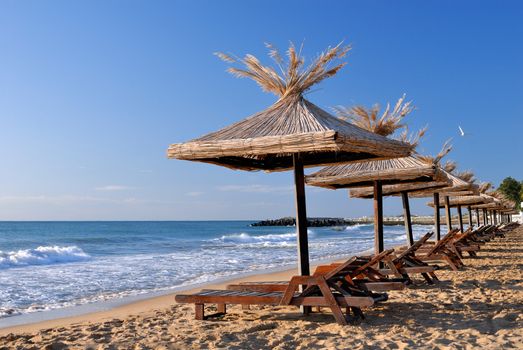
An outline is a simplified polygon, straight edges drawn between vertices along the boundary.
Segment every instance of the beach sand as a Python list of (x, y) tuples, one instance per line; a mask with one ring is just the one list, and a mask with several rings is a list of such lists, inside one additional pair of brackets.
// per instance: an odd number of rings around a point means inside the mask
[[(523, 348), (523, 226), (481, 248), (478, 258), (465, 258), (466, 267), (462, 271), (454, 272), (446, 269), (437, 273), (441, 281), (434, 286), (420, 285), (389, 293), (389, 301), (366, 310), (366, 320), (357, 325), (339, 326), (327, 311), (305, 317), (300, 315), (294, 307), (254, 307), (250, 310), (243, 310), (238, 306), (228, 307), (228, 314), (219, 320), (195, 321), (192, 305), (175, 305), (173, 294), (134, 303), (103, 312), (15, 327), (0, 329), (0, 349), (234, 349), (306, 349), (310, 348), (351, 349), (385, 348), (398, 349), (424, 348), (429, 349), (496, 349)], [(279, 280), (288, 278), (292, 271), (248, 277), (241, 280)]]

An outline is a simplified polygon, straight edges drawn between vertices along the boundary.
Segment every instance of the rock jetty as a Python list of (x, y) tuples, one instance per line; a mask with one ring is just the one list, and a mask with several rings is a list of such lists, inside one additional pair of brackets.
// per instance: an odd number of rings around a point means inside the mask
[[(325, 217), (323, 218), (308, 218), (308, 227), (346, 226), (361, 224), (373, 224), (373, 217), (349, 218), (333, 218)], [(285, 217), (278, 219), (270, 219), (261, 221), (251, 224), (251, 226), (295, 226), (295, 217)], [(430, 216), (412, 216), (412, 224), (427, 225), (433, 225), (433, 218)], [(404, 225), (404, 221), (402, 216), (384, 217), (384, 225)]]

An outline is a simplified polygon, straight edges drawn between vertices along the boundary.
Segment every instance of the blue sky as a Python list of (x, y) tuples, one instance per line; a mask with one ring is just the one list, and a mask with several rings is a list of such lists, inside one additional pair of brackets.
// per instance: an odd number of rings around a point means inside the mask
[[(246, 2), (242, 1), (1, 1), (0, 8), (0, 220), (98, 220), (260, 219), (294, 214), (292, 174), (234, 171), (217, 166), (165, 159), (168, 144), (185, 141), (227, 125), (268, 107), (276, 97), (262, 92), (252, 81), (235, 79), (225, 72), (226, 65), (211, 54), (216, 51), (254, 54), (268, 62), (263, 42), (270, 42), (284, 50), (290, 40), (304, 45), (307, 58), (342, 40), (353, 45), (346, 67), (336, 76), (320, 84), (307, 98), (327, 110), (333, 106), (393, 102), (405, 92), (418, 108), (409, 118), (412, 129), (428, 124), (429, 131), (419, 151), (436, 154), (445, 140), (453, 136), (454, 151), (448, 157), (457, 161), (462, 169), (473, 169), (480, 179), (499, 183), (506, 175), (522, 179), (521, 140), (523, 105), (523, 5), (520, 1), (341, 1), (337, 2), (289, 1)], [(371, 200), (347, 200), (347, 192), (306, 188), (309, 216), (359, 216), (371, 213)], [(385, 214), (400, 214), (400, 199), (391, 198), (385, 202)], [(413, 202), (413, 212), (420, 214), (432, 212), (421, 199)], [(459, 139), (458, 124), (473, 135)]]

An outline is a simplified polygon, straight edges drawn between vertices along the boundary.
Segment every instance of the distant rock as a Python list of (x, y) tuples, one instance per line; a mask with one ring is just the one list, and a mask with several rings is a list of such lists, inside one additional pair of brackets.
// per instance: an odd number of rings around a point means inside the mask
[[(332, 218), (326, 217), (324, 218), (307, 218), (308, 227), (322, 227), (345, 226), (349, 226), (359, 224), (373, 224), (373, 217), (352, 218), (348, 219), (344, 218)], [(295, 226), (295, 217), (285, 217), (278, 219), (269, 219), (253, 223), (251, 226)], [(412, 223), (422, 225), (433, 225), (433, 218), (430, 216), (412, 216)], [(396, 216), (392, 217), (384, 217), (384, 225), (403, 225), (404, 221), (402, 216)]]

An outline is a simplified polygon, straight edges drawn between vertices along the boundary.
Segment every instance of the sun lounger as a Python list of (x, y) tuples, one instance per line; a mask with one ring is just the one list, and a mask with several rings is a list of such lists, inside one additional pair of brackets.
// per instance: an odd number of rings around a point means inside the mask
[[(267, 292), (239, 290), (203, 290), (196, 294), (186, 295), (181, 294), (176, 296), (175, 300), (180, 303), (195, 303), (195, 318), (201, 320), (214, 316), (226, 314), (226, 304), (257, 305), (272, 305), (307, 306), (326, 307), (330, 308), (338, 324), (347, 325), (347, 318), (343, 313), (342, 308), (346, 309), (347, 316), (351, 309), (356, 316), (363, 317), (361, 308), (371, 306), (375, 303), (387, 300), (387, 295), (372, 293), (348, 285), (339, 279), (337, 274), (333, 274), (329, 277), (325, 276), (293, 276), (283, 291), (273, 292)], [(218, 313), (213, 315), (205, 316), (204, 310), (205, 304), (218, 304)], [(299, 292), (300, 286), (307, 286), (303, 291)]]
[(388, 275), (393, 275), (411, 280), (409, 274), (420, 273), (429, 284), (435, 283), (433, 281), (438, 279), (434, 272), (436, 268), (417, 258), (415, 254), (428, 240), (433, 234), (433, 232), (429, 232), (422, 237), (411, 246), (405, 250), (401, 250), (395, 255), (391, 255), (386, 261), (387, 269), (380, 270), (381, 273)]
[[(394, 251), (391, 249), (383, 252), (375, 256), (363, 257), (353, 257), (343, 263), (337, 263), (326, 265), (321, 265), (316, 268), (313, 276), (325, 276), (325, 278), (332, 278), (336, 275), (338, 279), (343, 279), (350, 284), (347, 286), (354, 286), (363, 290), (379, 292), (391, 290), (402, 290), (408, 282), (404, 277), (400, 278), (392, 279), (381, 273), (374, 266), (386, 259)], [(238, 284), (228, 285), (227, 289), (238, 290), (273, 291), (283, 291), (288, 283), (284, 281), (274, 281), (272, 282), (245, 282)]]
[(418, 250), (415, 255), (419, 260), (426, 262), (436, 261), (440, 261), (445, 263), (449, 265), (452, 270), (457, 270), (464, 265), (458, 253), (453, 246), (449, 244), (456, 236), (459, 230), (455, 229), (452, 230), (439, 241), (434, 244), (431, 248), (424, 251)]

